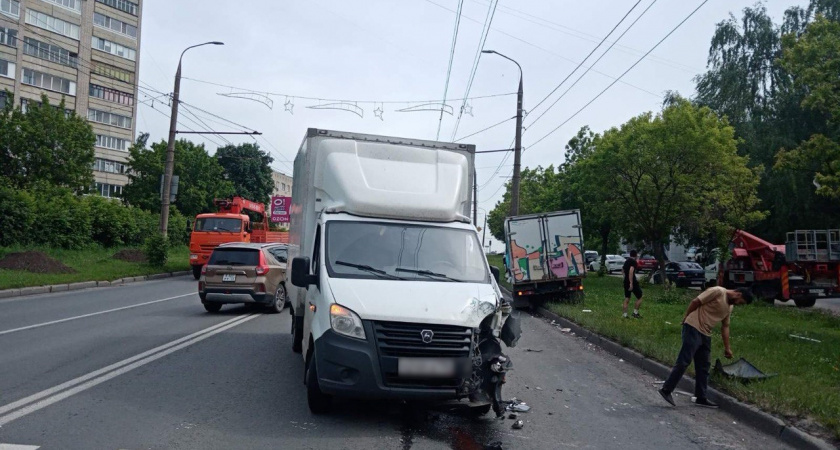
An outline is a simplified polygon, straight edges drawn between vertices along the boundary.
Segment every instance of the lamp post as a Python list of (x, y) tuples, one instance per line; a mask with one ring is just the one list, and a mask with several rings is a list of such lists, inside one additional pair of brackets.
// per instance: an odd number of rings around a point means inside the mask
[(520, 172), (521, 156), (521, 138), (523, 114), (523, 76), (522, 69), (518, 62), (504, 55), (493, 50), (482, 50), (482, 53), (495, 54), (508, 60), (516, 64), (520, 72), (517, 100), (516, 131), (515, 138), (514, 171), (512, 181), (512, 189), (510, 209), (510, 216), (518, 215), (519, 211)]
[(187, 47), (180, 56), (175, 79), (171, 110), (169, 136), (166, 155), (164, 174), (161, 211), (160, 224), (160, 231), (164, 238), (167, 234), (170, 201), (171, 185), (174, 169), (174, 151), (178, 114), (182, 61), (183, 57), (187, 50), (206, 45), (224, 45), (224, 43), (217, 41), (212, 41)]

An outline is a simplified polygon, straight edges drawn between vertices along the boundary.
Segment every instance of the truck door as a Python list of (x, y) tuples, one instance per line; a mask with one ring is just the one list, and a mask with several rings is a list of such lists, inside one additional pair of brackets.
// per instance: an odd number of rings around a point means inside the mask
[(515, 283), (544, 280), (547, 276), (547, 267), (544, 260), (543, 241), (543, 231), (540, 218), (536, 217), (508, 220), (506, 233), (508, 242), (507, 249), (507, 262), (510, 273)]
[(540, 218), (544, 239), (544, 254), (551, 277), (556, 278), (563, 278), (583, 275), (585, 270), (584, 251), (579, 211), (565, 211), (561, 212), (550, 213)]
[[(310, 337), (312, 329), (312, 323), (315, 311), (311, 311), (313, 307), (317, 308), (319, 304), (319, 299), (322, 294), (318, 285), (309, 285), (305, 292), (305, 299), (302, 306), (304, 316), (302, 350), (302, 355), (307, 355)], [(321, 273), (320, 269), (321, 261), (321, 227), (319, 224), (316, 229), (311, 257), (311, 265), (310, 270), (313, 275), (319, 276)], [(320, 314), (329, 314), (329, 310), (325, 310)]]

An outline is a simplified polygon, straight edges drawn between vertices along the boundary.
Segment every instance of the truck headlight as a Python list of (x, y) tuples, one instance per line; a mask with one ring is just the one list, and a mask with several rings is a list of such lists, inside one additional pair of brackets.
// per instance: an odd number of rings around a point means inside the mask
[(339, 334), (358, 339), (366, 339), (363, 324), (359, 316), (352, 311), (338, 304), (332, 304), (330, 307), (330, 321), (332, 329)]
[(191, 260), (196, 260), (198, 259), (198, 255), (196, 254), (191, 254), (190, 257)]

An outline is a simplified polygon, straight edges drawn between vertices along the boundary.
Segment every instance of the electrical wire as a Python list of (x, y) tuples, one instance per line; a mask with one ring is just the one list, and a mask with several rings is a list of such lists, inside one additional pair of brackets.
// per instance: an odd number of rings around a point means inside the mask
[(511, 117), (489, 126), (485, 128), (452, 141), (453, 142), (458, 142), (468, 138), (484, 132), (489, 130), (495, 127), (505, 123), (516, 118), (517, 117)]
[(461, 106), (450, 140), (454, 140), (467, 102), (467, 100), (475, 78), (484, 46), (486, 42), (499, 0), (495, 0), (489, 8), (486, 16), (484, 25), (482, 29), (482, 34), (479, 40), (479, 44), (477, 48), (470, 76)]
[(594, 102), (613, 86), (624, 76), (628, 73), (640, 63), (654, 50), (676, 31), (697, 12), (700, 8), (706, 4), (709, 0), (705, 0), (665, 36), (643, 55), (632, 65), (619, 76), (615, 81), (611, 83), (586, 104), (548, 133), (537, 140), (528, 147), (532, 147), (538, 144), (558, 130), (564, 125), (570, 121)]
[(444, 107), (446, 103), (445, 99), (447, 98), (449, 85), (456, 46), (461, 16), (464, 0), (459, 0), (454, 29), (450, 52), (447, 72), (443, 97), (443, 101), (441, 107), (439, 121), (437, 129), (436, 140), (439, 140), (444, 112)]

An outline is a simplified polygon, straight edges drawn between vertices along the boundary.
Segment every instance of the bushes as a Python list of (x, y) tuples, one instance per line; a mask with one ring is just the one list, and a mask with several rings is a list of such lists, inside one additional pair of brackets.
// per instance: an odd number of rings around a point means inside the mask
[(146, 240), (145, 247), (145, 254), (150, 265), (157, 267), (163, 267), (166, 263), (168, 259), (168, 252), (169, 242), (168, 238), (163, 236), (159, 233), (154, 233)]
[[(97, 244), (105, 247), (126, 246), (142, 246), (150, 236), (158, 234), (160, 215), (126, 205), (117, 200), (94, 196), (77, 196), (67, 189), (44, 186), (29, 191), (0, 186), (0, 246), (27, 245), (38, 245), (57, 248), (78, 249)], [(186, 218), (173, 208), (170, 214), (168, 230), (169, 242), (175, 245), (187, 244), (189, 240)]]

